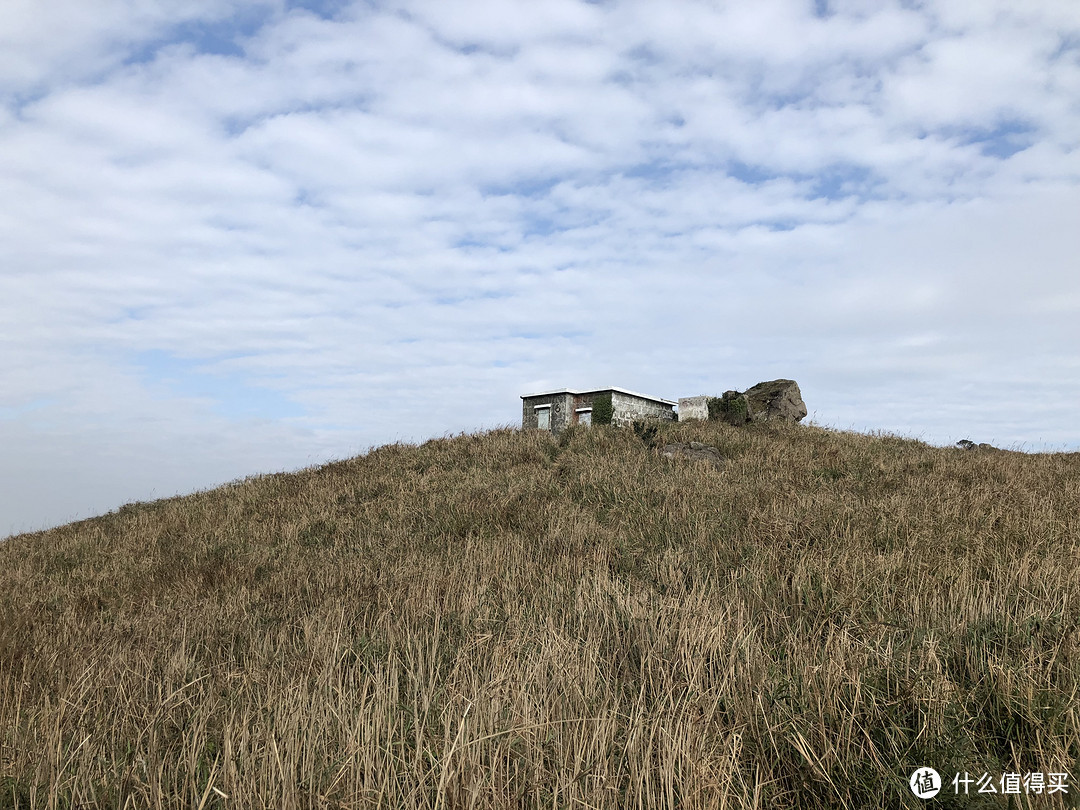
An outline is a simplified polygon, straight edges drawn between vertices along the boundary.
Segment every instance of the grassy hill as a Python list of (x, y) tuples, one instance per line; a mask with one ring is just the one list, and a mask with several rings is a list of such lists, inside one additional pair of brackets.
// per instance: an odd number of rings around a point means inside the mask
[(1014, 796), (1020, 806), (1057, 807), (1080, 796), (1080, 457), (932, 448), (917, 441), (832, 432), (817, 428), (686, 423), (662, 426), (660, 441), (700, 441), (720, 449), (725, 467), (662, 458), (634, 431), (598, 427), (572, 430), (561, 438), (509, 430), (379, 448), (361, 457), (291, 474), (267, 475), (185, 497), (127, 506), (109, 515), (0, 542), (0, 807), (366, 808), (704, 808), (917, 807), (907, 779), (918, 765), (937, 768), (947, 786), (927, 807), (1007, 806), (1004, 795), (954, 796), (953, 774), (989, 775), (1000, 792), (1003, 773), (1066, 772), (1069, 794)]

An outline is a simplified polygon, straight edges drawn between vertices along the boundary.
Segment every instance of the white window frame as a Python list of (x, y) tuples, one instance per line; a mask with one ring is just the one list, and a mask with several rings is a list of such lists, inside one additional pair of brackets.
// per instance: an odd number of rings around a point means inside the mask
[[(551, 430), (551, 404), (534, 405), (534, 412), (537, 418), (537, 425), (538, 429)], [(542, 427), (540, 425), (540, 411), (546, 412), (548, 424)]]

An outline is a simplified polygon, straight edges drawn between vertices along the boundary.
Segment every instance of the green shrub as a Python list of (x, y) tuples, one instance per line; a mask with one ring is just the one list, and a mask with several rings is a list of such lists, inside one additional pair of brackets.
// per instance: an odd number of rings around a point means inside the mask
[(595, 397), (592, 402), (592, 423), (595, 425), (602, 425), (611, 424), (614, 412), (612, 401), (612, 394), (608, 392)]
[(737, 391), (729, 391), (724, 393), (721, 398), (711, 397), (707, 400), (709, 419), (722, 421), (734, 425), (742, 425), (749, 421), (749, 413), (746, 398)]

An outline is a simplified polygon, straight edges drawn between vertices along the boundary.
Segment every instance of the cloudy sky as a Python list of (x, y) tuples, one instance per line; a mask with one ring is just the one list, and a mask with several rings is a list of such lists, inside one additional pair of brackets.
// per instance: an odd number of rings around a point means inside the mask
[(620, 386), (673, 399), (789, 376), (799, 381), (814, 423), (843, 429), (887, 431), (946, 445), (965, 437), (1033, 451), (1080, 450), (1080, 4), (1073, 0), (611, 0), (310, 0), (5, 0), (0, 43), (0, 535), (92, 516), (128, 502), (189, 492), (251, 474), (300, 468), (389, 443), (520, 423), (520, 394), (548, 388)]

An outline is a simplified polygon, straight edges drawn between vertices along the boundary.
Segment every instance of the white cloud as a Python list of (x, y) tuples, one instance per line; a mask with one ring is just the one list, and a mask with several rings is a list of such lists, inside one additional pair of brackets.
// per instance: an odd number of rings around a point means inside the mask
[(1074, 399), (1078, 239), (1071, 219), (1080, 185), (1078, 19), (1073, 3), (1000, 4), (831, 2), (821, 17), (810, 3), (776, 0), (756, 4), (520, 2), (358, 4), (330, 18), (284, 6), (106, 4), (92, 17), (57, 0), (33, 20), (21, 3), (0, 37), (0, 192), (11, 204), (0, 215), (6, 265), (0, 272), (0, 442), (10, 448), (0, 467), (18, 495), (0, 504), (0, 529), (66, 520), (75, 511), (212, 484), (236, 475), (310, 463), (374, 444), (516, 421), (518, 393), (547, 385), (618, 384), (671, 397), (747, 386), (775, 375), (798, 378), (818, 422), (911, 432), (929, 439), (1080, 444), (1066, 409), (1021, 405)]
[(0, 94), (11, 94), (18, 98), (45, 93), (58, 86), (101, 77), (177, 26), (186, 24), (209, 25), (218, 24), (237, 15), (260, 17), (273, 6), (270, 2), (239, 2), (235, 0), (187, 0), (183, 4), (163, 0), (98, 0), (91, 4), (76, 0), (6, 0), (0, 32)]

